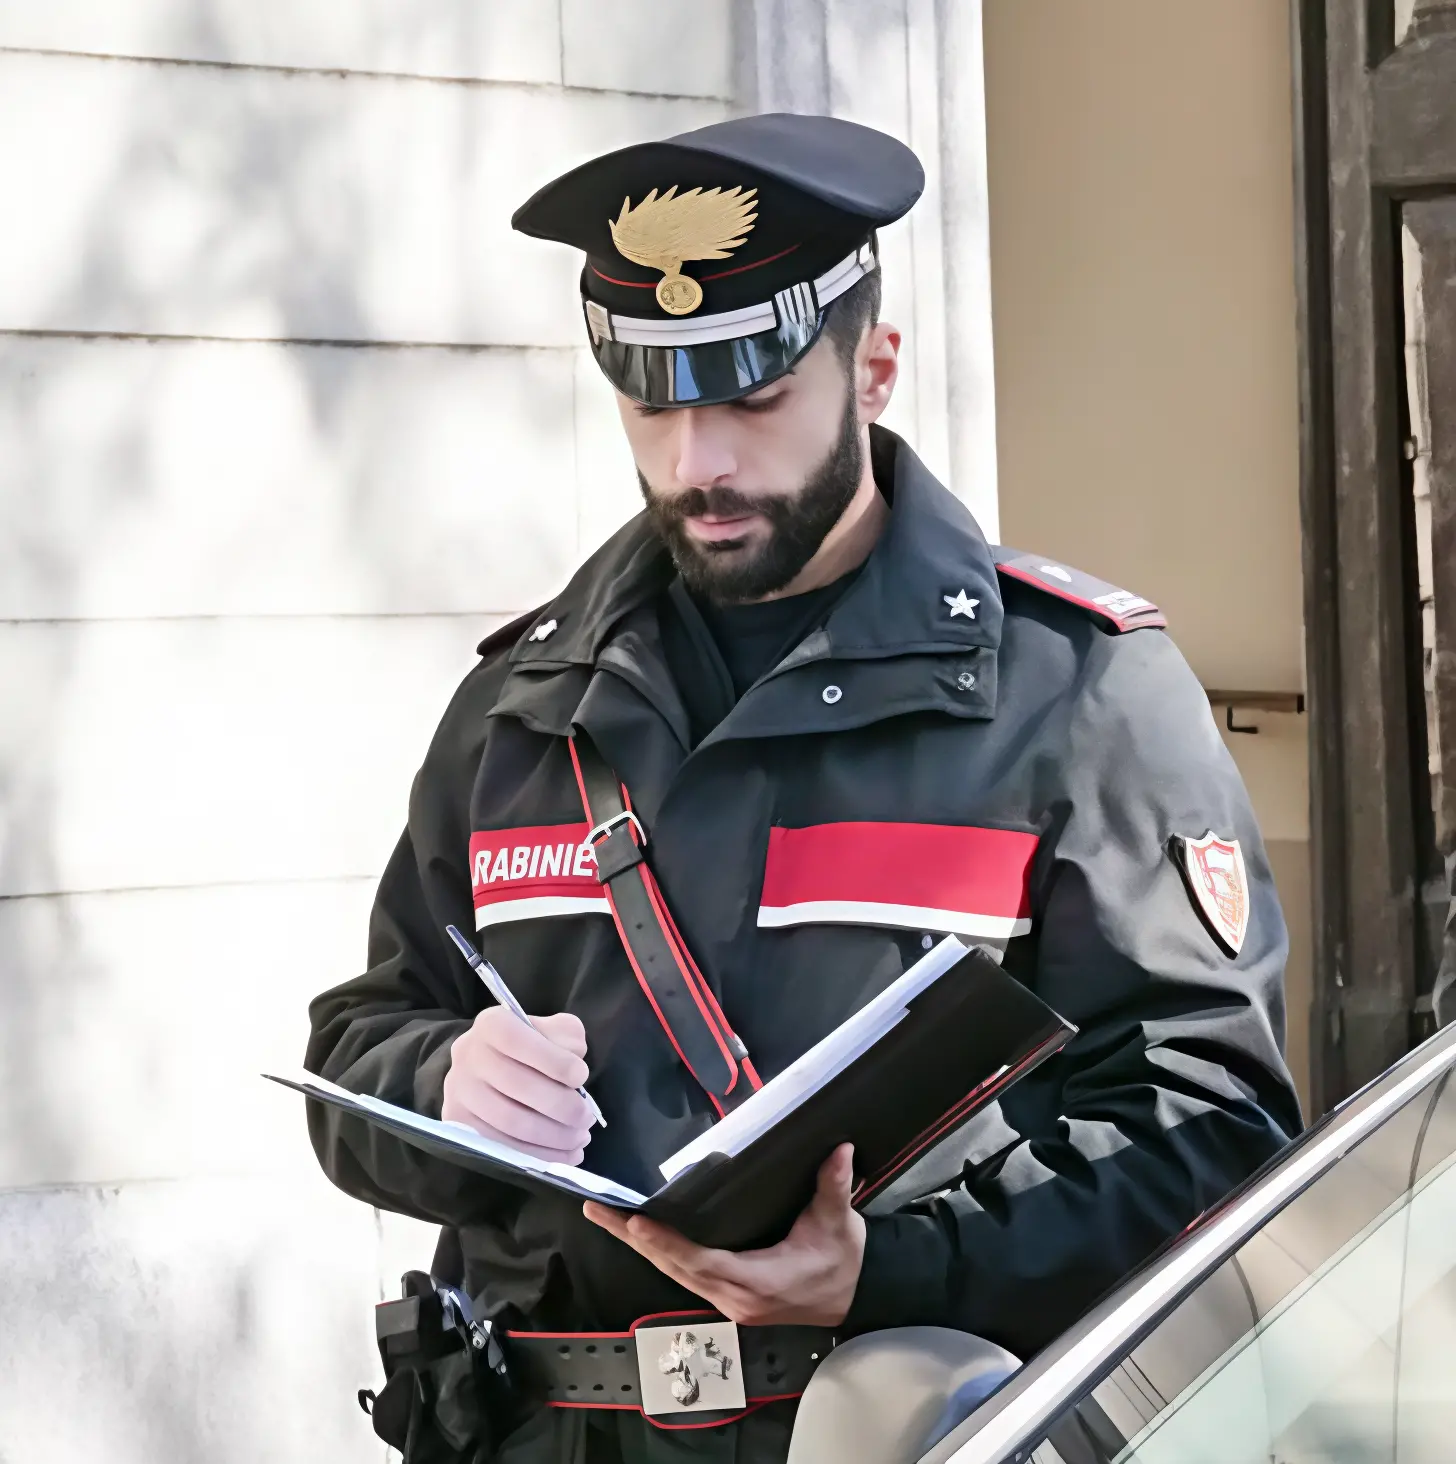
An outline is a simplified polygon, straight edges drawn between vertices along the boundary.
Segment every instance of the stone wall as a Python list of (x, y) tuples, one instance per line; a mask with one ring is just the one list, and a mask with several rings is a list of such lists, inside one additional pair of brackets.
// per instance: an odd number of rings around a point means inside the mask
[(376, 1375), (370, 1305), (430, 1254), (427, 1230), (338, 1196), (313, 1165), (297, 1100), (256, 1077), (301, 1057), (309, 997), (360, 969), (371, 888), (403, 821), (409, 783), (438, 715), (482, 634), (546, 597), (637, 501), (609, 391), (583, 350), (572, 252), (511, 234), (508, 215), (542, 181), (597, 152), (763, 105), (838, 111), (887, 126), (924, 150), (933, 185), (915, 221), (887, 234), (889, 306), (909, 332), (908, 379), (893, 418), (995, 523), (978, 7), (921, 0), (695, 0), (691, 6), (618, 0), (0, 0), (0, 1092), (0, 1462), (257, 1460), (318, 1464), (383, 1456), (352, 1394)]

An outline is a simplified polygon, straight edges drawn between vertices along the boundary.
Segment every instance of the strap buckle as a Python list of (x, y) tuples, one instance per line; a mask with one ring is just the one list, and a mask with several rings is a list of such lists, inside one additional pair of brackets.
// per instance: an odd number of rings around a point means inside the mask
[(591, 828), (583, 839), (580, 848), (594, 850), (596, 845), (622, 824), (629, 823), (636, 829), (640, 847), (645, 847), (648, 841), (645, 829), (632, 810), (623, 810), (603, 820)]
[(444, 1325), (469, 1341), (470, 1346), (475, 1352), (484, 1354), (484, 1359), (490, 1370), (504, 1377), (506, 1370), (505, 1359), (492, 1322), (488, 1319), (475, 1320), (469, 1296), (458, 1287), (438, 1282), (436, 1289), (441, 1302)]
[(708, 1321), (685, 1320), (669, 1325), (634, 1328), (642, 1411), (650, 1417), (690, 1412), (746, 1409), (747, 1402), (741, 1346), (737, 1326), (728, 1320)]

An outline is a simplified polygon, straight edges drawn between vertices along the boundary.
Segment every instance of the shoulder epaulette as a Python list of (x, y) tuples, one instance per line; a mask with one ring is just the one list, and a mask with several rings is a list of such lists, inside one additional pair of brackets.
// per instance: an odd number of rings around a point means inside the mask
[(1166, 620), (1159, 608), (1147, 599), (1070, 567), (1010, 548), (993, 545), (992, 552), (999, 575), (1019, 581), (1085, 610), (1115, 632), (1121, 633), (1144, 628), (1166, 627)]
[(484, 656), (513, 645), (525, 629), (545, 609), (544, 605), (528, 612), (494, 631), (477, 645), (477, 654)]

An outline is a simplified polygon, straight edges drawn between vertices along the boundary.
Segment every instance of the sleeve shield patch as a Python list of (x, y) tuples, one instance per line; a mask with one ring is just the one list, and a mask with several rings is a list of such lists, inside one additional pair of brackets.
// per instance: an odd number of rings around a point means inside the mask
[(1239, 954), (1247, 932), (1249, 917), (1249, 893), (1243, 853), (1237, 839), (1222, 839), (1211, 830), (1198, 840), (1174, 836), (1173, 853), (1195, 908), (1222, 948), (1233, 958)]

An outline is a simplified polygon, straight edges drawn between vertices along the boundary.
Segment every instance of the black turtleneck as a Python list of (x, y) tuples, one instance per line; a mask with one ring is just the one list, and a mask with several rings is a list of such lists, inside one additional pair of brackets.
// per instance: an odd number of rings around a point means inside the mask
[(671, 673), (687, 708), (694, 746), (724, 719), (740, 697), (825, 619), (859, 573), (857, 569), (826, 586), (797, 595), (760, 603), (721, 605), (690, 592), (679, 578), (673, 581), (661, 603), (660, 616), (664, 651)]
[[(862, 564), (825, 587), (781, 599), (754, 604), (720, 605), (689, 591), (679, 576), (673, 579), (661, 601), (660, 618), (665, 659), (688, 712), (693, 747), (721, 722), (742, 695), (812, 631), (825, 623), (830, 613), (858, 577)], [(893, 506), (897, 438), (873, 428), (870, 435), (871, 470), (882, 497)]]

